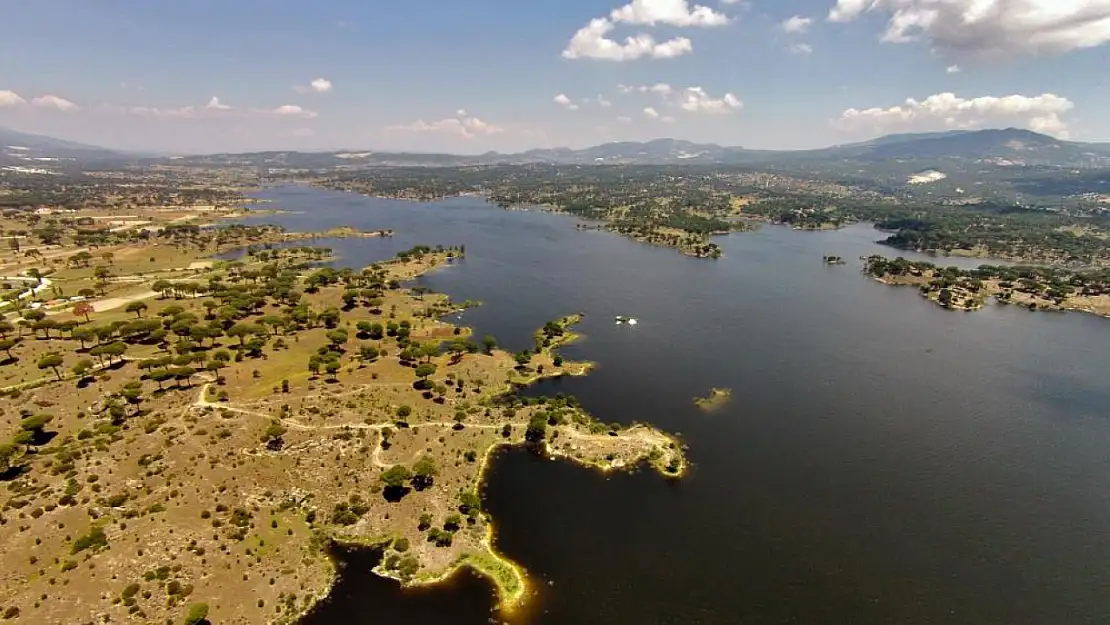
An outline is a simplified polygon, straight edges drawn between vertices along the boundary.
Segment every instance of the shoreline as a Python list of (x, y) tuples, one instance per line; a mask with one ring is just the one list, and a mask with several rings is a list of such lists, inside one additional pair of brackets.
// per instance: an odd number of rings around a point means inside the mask
[[(688, 471), (689, 463), (685, 455), (685, 447), (677, 437), (645, 424), (634, 423), (611, 434), (591, 434), (580, 432), (575, 423), (556, 426), (552, 437), (544, 439), (541, 449), (544, 456), (554, 460), (569, 461), (580, 467), (606, 474), (647, 465), (668, 479), (681, 479)], [(485, 527), (484, 535), (478, 542), (479, 550), (468, 550), (433, 575), (407, 577), (383, 565), (390, 547), (401, 535), (378, 536), (370, 539), (347, 535), (328, 535), (330, 542), (340, 547), (381, 549), (384, 557), (372, 571), (381, 578), (394, 580), (403, 588), (429, 587), (448, 581), (465, 567), (489, 581), (496, 599), (496, 611), (509, 615), (526, 604), (532, 584), (525, 569), (494, 547), (495, 520), (483, 509), (480, 514)], [(604, 440), (641, 442), (643, 447), (633, 452), (630, 462), (618, 457), (594, 459), (575, 454), (573, 449), (559, 448), (553, 441), (587, 440), (591, 437)], [(497, 394), (509, 394), (545, 379), (588, 374), (594, 363), (567, 361), (563, 366), (537, 371), (527, 378), (507, 379)], [(467, 487), (469, 492), (481, 493), (494, 459), (502, 449), (527, 448), (535, 443), (512, 439), (498, 439), (489, 444), (481, 454), (477, 470)], [(554, 358), (556, 349), (582, 339), (583, 335), (570, 329), (582, 319), (583, 314), (571, 314), (549, 323), (561, 329), (562, 333), (548, 339), (548, 343), (533, 352), (533, 358)], [(297, 615), (298, 622), (320, 602), (326, 601), (338, 580), (338, 568), (333, 561), (328, 586), (313, 604)], [(579, 407), (573, 410), (585, 424), (603, 426), (596, 418)], [(418, 276), (442, 266), (437, 264), (423, 268)], [(538, 343), (545, 334), (542, 327), (534, 335)], [(523, 431), (524, 422), (513, 424)], [(375, 448), (380, 450), (380, 437)], [(662, 452), (661, 448), (670, 450), (669, 454)], [(459, 327), (445, 322), (450, 327)]]
[[(957, 270), (953, 276), (950, 271), (922, 261), (891, 260), (880, 256), (864, 257), (864, 266), (861, 272), (872, 280), (891, 287), (917, 287), (920, 296), (945, 309), (972, 312), (982, 310), (992, 299), (995, 304), (1022, 306), (1033, 312), (1077, 312), (1110, 319), (1110, 296), (1100, 287), (1103, 294), (1082, 292), (1078, 295), (1071, 291), (1053, 292), (1032, 278), (1010, 279), (1009, 274), (1020, 275), (1024, 273), (1050, 283), (1069, 277), (1059, 273), (1067, 271), (1058, 268), (1021, 266), (982, 266), (976, 270)], [(1091, 274), (1076, 271), (1070, 273), (1070, 281), (1094, 279)], [(1037, 270), (1049, 275), (1037, 275)]]

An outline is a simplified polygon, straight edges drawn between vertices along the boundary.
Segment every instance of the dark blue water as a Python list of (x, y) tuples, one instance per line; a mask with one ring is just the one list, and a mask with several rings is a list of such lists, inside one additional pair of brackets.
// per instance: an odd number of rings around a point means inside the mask
[[(572, 218), (536, 212), (505, 212), (472, 197), (422, 205), (303, 188), (282, 188), (262, 195), (300, 214), (261, 218), (300, 231), (340, 225), (396, 229), (395, 238), (327, 241), (346, 265), (359, 267), (416, 244), (467, 245), (466, 261), (423, 278), (425, 285), (461, 299), (481, 299), (487, 305), (467, 311), (461, 321), (515, 349), (528, 346), (533, 329), (566, 312), (584, 312), (586, 340), (563, 353), (600, 364), (585, 378), (545, 383), (531, 393), (571, 392), (603, 421), (647, 421), (682, 435), (696, 468), (683, 482), (667, 482), (648, 472), (608, 477), (514, 451), (500, 456), (485, 489), (486, 505), (496, 519), (498, 547), (541, 582), (524, 620), (530, 623), (852, 623), (1102, 623), (1110, 616), (1110, 322), (1089, 315), (1038, 313), (1003, 306), (962, 314), (934, 307), (911, 290), (886, 287), (858, 274), (859, 255), (897, 253), (872, 242), (883, 235), (864, 225), (833, 232), (798, 232), (775, 226), (719, 239), (726, 256), (717, 262), (693, 259), (601, 232), (576, 232)], [(484, 623), (489, 616), (489, 595), (471, 579), (413, 605), (413, 596), (361, 572), (370, 565), (355, 555), (333, 594), (305, 623), (362, 622), (368, 606), (389, 606), (383, 623)], [(733, 403), (710, 416), (697, 411), (690, 400), (715, 385), (733, 388)], [(827, 267), (820, 260), (826, 253), (845, 257), (849, 266)], [(614, 315), (636, 316), (636, 328), (614, 325)], [(978, 261), (949, 259), (944, 264), (976, 265)]]

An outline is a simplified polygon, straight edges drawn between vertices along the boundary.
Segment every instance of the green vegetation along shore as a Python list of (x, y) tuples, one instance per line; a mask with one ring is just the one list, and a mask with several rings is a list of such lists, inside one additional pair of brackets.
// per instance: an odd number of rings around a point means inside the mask
[(942, 268), (927, 262), (917, 262), (899, 258), (892, 260), (877, 255), (865, 259), (863, 272), (884, 284), (917, 286), (923, 296), (946, 308), (962, 310), (978, 310), (991, 298), (1000, 303), (1020, 305), (1035, 310), (1080, 311), (1110, 317), (1110, 269), (1075, 271), (1051, 267), (999, 266), (984, 265), (976, 269)]

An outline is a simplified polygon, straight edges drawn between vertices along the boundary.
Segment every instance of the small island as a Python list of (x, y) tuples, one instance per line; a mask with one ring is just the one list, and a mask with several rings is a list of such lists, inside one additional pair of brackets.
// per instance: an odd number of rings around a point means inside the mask
[(728, 388), (712, 388), (707, 396), (694, 398), (694, 402), (697, 407), (707, 412), (713, 412), (725, 406), (731, 399), (732, 391)]
[(1030, 310), (1075, 311), (1110, 316), (1110, 269), (1072, 270), (1054, 267), (1002, 266), (983, 265), (975, 269), (943, 268), (927, 262), (911, 261), (901, 258), (892, 260), (881, 256), (865, 257), (863, 273), (878, 281), (889, 285), (917, 287), (922, 296), (947, 309), (969, 311), (979, 310), (991, 297), (999, 303), (1020, 305)]
[(828, 255), (823, 257), (823, 263), (827, 265), (845, 265), (846, 263), (844, 259), (839, 256)]
[(284, 233), (284, 240), (291, 241), (326, 239), (393, 237), (394, 231), (390, 229), (374, 230), (365, 231), (349, 226), (340, 226), (317, 232), (288, 232)]

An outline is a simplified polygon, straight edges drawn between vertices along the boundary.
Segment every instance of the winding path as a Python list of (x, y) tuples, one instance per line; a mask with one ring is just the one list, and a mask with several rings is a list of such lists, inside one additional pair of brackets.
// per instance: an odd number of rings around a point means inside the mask
[[(196, 409), (208, 409), (223, 410), (251, 416), (271, 421), (277, 421), (289, 429), (300, 431), (369, 430), (377, 432), (378, 437), (372, 456), (373, 465), (380, 468), (389, 468), (396, 465), (383, 462), (380, 458), (383, 439), (382, 430), (397, 427), (392, 423), (384, 423), (374, 424), (356, 423), (314, 426), (304, 424), (291, 418), (278, 417), (265, 413), (232, 406), (218, 402), (213, 402), (207, 399), (208, 393), (212, 383), (208, 382), (201, 387), (197, 398), (190, 407)], [(431, 427), (454, 428), (458, 423), (454, 421), (440, 421), (436, 422), (423, 422), (410, 424), (410, 427)], [(500, 429), (502, 425), (486, 424), (465, 424), (464, 427), (470, 429)]]

